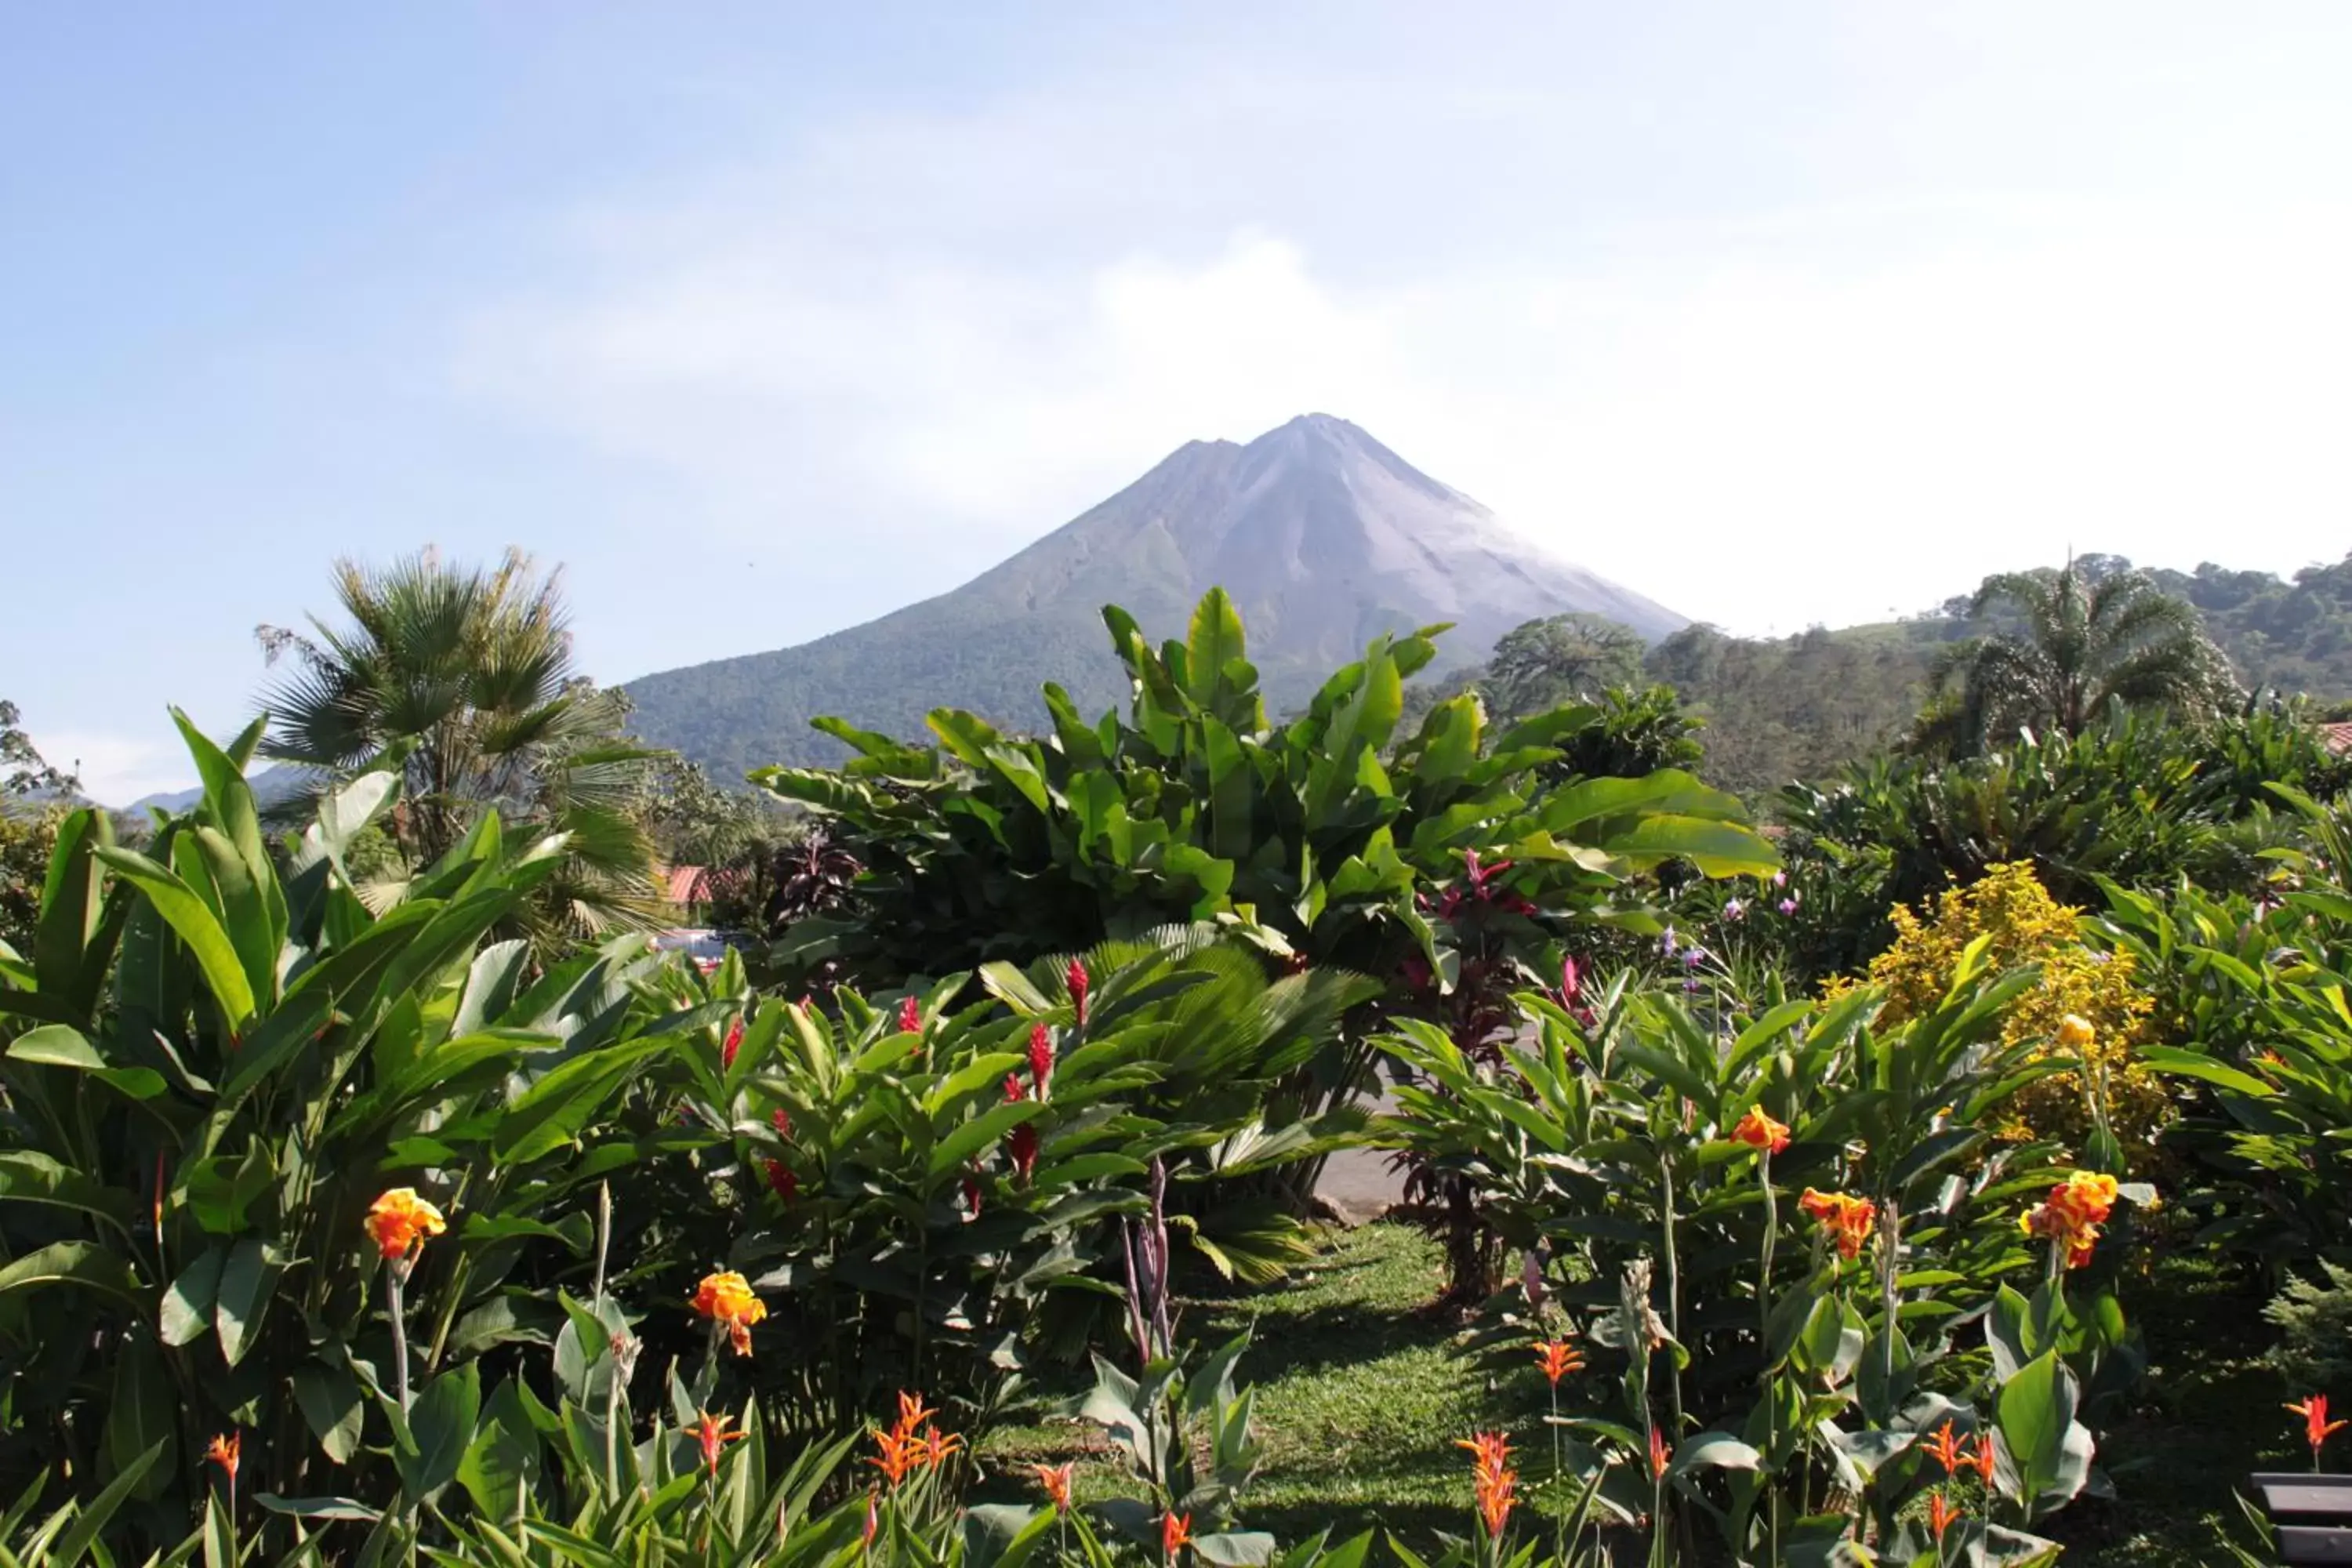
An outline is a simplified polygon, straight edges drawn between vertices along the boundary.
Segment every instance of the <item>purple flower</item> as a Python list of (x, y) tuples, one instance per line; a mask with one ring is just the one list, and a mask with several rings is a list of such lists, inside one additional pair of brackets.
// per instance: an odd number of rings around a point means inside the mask
[(1785, 870), (1777, 870), (1772, 874), (1771, 882), (1775, 888), (1785, 888), (1787, 884), (1787, 875)]
[(1570, 1007), (1576, 1003), (1580, 994), (1580, 976), (1579, 967), (1572, 956), (1564, 956), (1561, 964), (1561, 982), (1559, 994), (1563, 1007)]
[(1780, 913), (1784, 916), (1793, 916), (1799, 907), (1798, 900), (1794, 897), (1781, 899), (1778, 906)]
[(1671, 956), (1676, 952), (1678, 946), (1677, 937), (1674, 927), (1670, 925), (1664, 931), (1660, 941), (1660, 950), (1663, 954)]
[(1735, 897), (1726, 901), (1722, 909), (1723, 917), (1726, 921), (1736, 922), (1743, 920), (1747, 910), (1747, 906), (1743, 900)]
[(1694, 969), (1706, 959), (1707, 953), (1702, 947), (1694, 944), (1683, 951), (1682, 962), (1686, 969)]
[(1696, 994), (1701, 992), (1703, 988), (1701, 981), (1695, 975), (1685, 979), (1683, 983), (1683, 991), (1688, 994)]

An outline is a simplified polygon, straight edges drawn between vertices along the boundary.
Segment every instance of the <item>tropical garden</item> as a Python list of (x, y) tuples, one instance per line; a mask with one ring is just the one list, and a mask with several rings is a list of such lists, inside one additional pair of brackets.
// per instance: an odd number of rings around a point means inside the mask
[[(865, 1565), (1161, 1567), (2271, 1562), (2247, 1474), (2335, 1464), (2352, 1357), (2352, 773), (2296, 703), (2244, 689), (2189, 604), (2146, 575), (2080, 566), (1992, 580), (1884, 748), (1745, 796), (1707, 782), (1708, 728), (1605, 623), (1535, 622), (1466, 676), (1426, 683), (1444, 627), (1381, 636), (1292, 711), (1271, 706), (1222, 592), (1173, 628), (1104, 612), (1129, 700), (1090, 715), (1050, 685), (1029, 729), (942, 707), (919, 740), (824, 720), (846, 760), (718, 781), (630, 739), (626, 700), (578, 674), (555, 585), (519, 558), (475, 570), (427, 558), (336, 572), (332, 616), (263, 636), (274, 683), (236, 736), (180, 725), (202, 795), (137, 821), (85, 804), (0, 717), (0, 1552), (14, 1564)], [(667, 864), (718, 868), (728, 953), (698, 963), (657, 943)], [(1329, 1174), (1392, 1172), (1398, 1201), (1374, 1224), (1335, 1224)]]

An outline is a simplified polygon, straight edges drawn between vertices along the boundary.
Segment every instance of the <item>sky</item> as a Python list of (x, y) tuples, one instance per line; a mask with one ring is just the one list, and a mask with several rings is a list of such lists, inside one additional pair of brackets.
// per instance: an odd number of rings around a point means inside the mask
[(1553, 551), (1693, 616), (1752, 635), (1916, 613), (1999, 571), (2102, 549), (2149, 564), (2293, 570), (2352, 551), (2352, 7), (2337, 4), (1472, 4), (600, 5), (585, 0), (347, 6), (155, 4), (11, 7), (0, 23), (0, 686), (38, 743), (110, 804), (191, 782), (167, 707), (219, 733), (249, 718), (266, 673), (252, 629), (324, 610), (331, 561), (524, 550), (563, 570), (583, 668), (605, 680), (800, 642), (953, 587), (1117, 489), (1188, 438), (1245, 438), (1308, 410), (1344, 416)]

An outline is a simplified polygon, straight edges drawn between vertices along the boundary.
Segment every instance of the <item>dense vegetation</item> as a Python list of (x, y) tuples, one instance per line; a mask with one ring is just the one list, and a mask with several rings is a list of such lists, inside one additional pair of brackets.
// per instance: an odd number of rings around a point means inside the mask
[[(0, 1546), (26, 1568), (123, 1562), (789, 1565), (1445, 1564), (2098, 1563), (2101, 1511), (2174, 1505), (2133, 1470), (2162, 1414), (2197, 1429), (2206, 1475), (2241, 1475), (2303, 1429), (2212, 1423), (2167, 1356), (2226, 1340), (2238, 1394), (2310, 1411), (2309, 1459), (2327, 1462), (2352, 1251), (2352, 776), (2293, 705), (2216, 706), (2186, 687), (2011, 741), (1869, 757), (1785, 796), (1779, 843), (1688, 767), (1704, 741), (1669, 695), (1623, 686), (1634, 650), (1590, 620), (1534, 623), (1490, 669), (1408, 700), (1433, 637), (1380, 635), (1290, 714), (1268, 703), (1233, 603), (1213, 592), (1168, 641), (1106, 613), (1123, 701), (1091, 718), (1055, 688), (1034, 737), (938, 707), (921, 745), (833, 722), (846, 764), (763, 770), (764, 805), (613, 739), (613, 715), (569, 677), (554, 595), (536, 578), (419, 563), (342, 579), (350, 623), (309, 645), (291, 700), (224, 744), (181, 725), (203, 793), (132, 844), (105, 812), (51, 804), (0, 955)], [(1429, 1250), (1412, 1301), (1359, 1297), (1345, 1351), (1410, 1377), (1338, 1416), (1299, 1391), (1297, 1307), (1333, 1300), (1316, 1173), (1341, 1150), (1393, 1159)], [(744, 946), (709, 964), (575, 917), (582, 853), (621, 843), (646, 873), (657, 846), (738, 873)], [(1303, 1440), (1288, 1421), (1350, 1435), (1345, 1504), (1260, 1484)], [(280, 823), (247, 776), (267, 743), (301, 757), (312, 786)], [(2180, 1527), (2205, 1562), (2257, 1544), (2211, 1495)], [(570, 775), (625, 766), (604, 839)], [(1984, 635), (2064, 641), (2028, 616)]]

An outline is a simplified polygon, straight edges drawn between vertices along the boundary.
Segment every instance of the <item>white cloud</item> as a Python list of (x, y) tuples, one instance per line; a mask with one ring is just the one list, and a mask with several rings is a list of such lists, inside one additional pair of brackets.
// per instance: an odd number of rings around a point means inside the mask
[(81, 731), (59, 731), (32, 734), (36, 746), (51, 764), (78, 773), (85, 796), (118, 809), (151, 794), (184, 788), (192, 771), (184, 750), (176, 745), (112, 733)]
[(1403, 282), (1340, 284), (1297, 241), (1256, 230), (1196, 257), (1142, 247), (1087, 267), (1026, 268), (914, 252), (862, 259), (803, 247), (754, 222), (690, 258), (658, 258), (604, 289), (484, 322), (470, 346), (473, 384), (534, 419), (677, 473), (724, 523), (770, 528), (778, 505), (814, 499), (861, 565), (871, 542), (941, 545), (913, 570), (930, 592), (1078, 512), (1187, 437), (1250, 435), (1308, 408), (1345, 415), (1560, 552), (1691, 613), (1750, 630), (1919, 609), (1997, 568), (2057, 558), (2071, 543), (2184, 567), (2204, 558), (2278, 569), (2340, 552), (2351, 485), (2337, 434), (2352, 416), (2352, 308), (2338, 281), (2352, 264), (2352, 224), (2339, 209), (2255, 216), (2120, 210), (2059, 215), (2021, 205), (1990, 212), (1834, 211), (1679, 234), (1614, 254), (1459, 263)]

